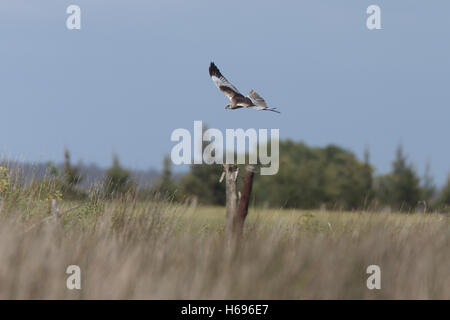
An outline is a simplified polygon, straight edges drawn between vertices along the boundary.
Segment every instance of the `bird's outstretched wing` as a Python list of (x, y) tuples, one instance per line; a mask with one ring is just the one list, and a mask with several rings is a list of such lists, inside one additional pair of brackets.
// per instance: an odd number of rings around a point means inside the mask
[(269, 108), (267, 104), (263, 98), (257, 93), (253, 90), (251, 90), (249, 94), (247, 96), (252, 102), (255, 105), (250, 107), (256, 110), (261, 110), (270, 111), (278, 113), (281, 113), (275, 109), (278, 109), (276, 108)]
[(220, 72), (219, 70), (213, 62), (211, 62), (209, 69), (209, 73), (213, 81), (218, 88), (226, 95), (227, 95), (230, 100), (235, 96), (238, 95), (242, 95), (237, 88), (232, 85)]

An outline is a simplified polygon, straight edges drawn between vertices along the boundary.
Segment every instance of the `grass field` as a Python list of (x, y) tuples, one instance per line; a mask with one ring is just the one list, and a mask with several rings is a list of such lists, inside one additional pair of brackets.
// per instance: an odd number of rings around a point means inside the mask
[[(108, 201), (100, 200), (93, 195), (85, 202), (59, 201), (63, 227), (57, 224), (50, 213), (48, 201), (23, 192), (0, 202), (0, 299), (113, 299), (338, 299), (450, 299), (450, 239), (449, 216), (439, 214), (412, 214), (250, 209), (244, 236), (237, 249), (233, 250), (224, 244), (225, 209), (216, 207), (193, 207), (162, 202)], [(69, 264), (81, 267), (82, 290), (67, 290), (65, 270)], [(381, 290), (368, 290), (366, 267), (377, 264), (381, 269)]]

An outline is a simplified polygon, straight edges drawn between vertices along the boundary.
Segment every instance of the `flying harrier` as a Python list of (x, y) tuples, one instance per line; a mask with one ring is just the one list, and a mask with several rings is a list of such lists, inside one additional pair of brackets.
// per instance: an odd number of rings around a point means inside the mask
[(241, 94), (236, 87), (235, 87), (221, 74), (219, 70), (212, 61), (209, 68), (209, 73), (213, 81), (218, 88), (230, 99), (231, 103), (224, 108), (228, 109), (251, 108), (257, 110), (262, 110), (275, 112), (280, 113), (276, 108), (268, 108), (267, 104), (263, 98), (252, 89), (246, 97)]

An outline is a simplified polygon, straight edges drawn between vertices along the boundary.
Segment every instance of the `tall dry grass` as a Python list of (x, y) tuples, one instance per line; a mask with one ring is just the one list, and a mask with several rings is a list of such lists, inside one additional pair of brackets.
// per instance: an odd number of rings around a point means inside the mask
[[(114, 299), (231, 299), (446, 299), (450, 299), (450, 281), (449, 226), (447, 217), (437, 215), (409, 222), (407, 216), (397, 216), (389, 223), (382, 221), (392, 217), (361, 214), (349, 219), (349, 213), (333, 213), (335, 221), (347, 220), (338, 226), (329, 227), (311, 222), (315, 215), (328, 214), (311, 212), (306, 223), (302, 212), (297, 217), (277, 224), (269, 217), (259, 217), (248, 223), (245, 236), (235, 251), (224, 246), (222, 224), (215, 220), (201, 222), (191, 218), (197, 209), (152, 202), (141, 204), (125, 203), (108, 203), (96, 213), (75, 210), (64, 217), (64, 232), (57, 228), (51, 218), (41, 222), (46, 213), (25, 219), (21, 212), (1, 212), (0, 239), (0, 299)], [(382, 289), (371, 291), (366, 288), (366, 267), (373, 264), (380, 265), (382, 274)], [(66, 289), (66, 267), (73, 264), (79, 265), (82, 273), (82, 290)]]
[[(157, 201), (138, 202), (131, 199), (116, 201), (102, 200), (93, 190), (88, 200), (76, 203), (60, 201), (63, 226), (57, 225), (49, 212), (48, 193), (53, 192), (51, 188), (44, 188), (39, 192), (22, 187), (15, 187), (0, 202), (0, 299), (7, 299), (446, 299), (450, 299), (450, 232), (448, 216), (437, 214), (391, 214), (282, 210), (251, 210), (243, 239), (235, 250), (224, 245), (223, 232), (225, 210), (221, 208), (193, 207)], [(66, 289), (67, 265), (77, 265), (81, 268), (82, 290), (70, 290)], [(375, 264), (381, 267), (381, 290), (369, 290), (366, 286), (366, 267)]]

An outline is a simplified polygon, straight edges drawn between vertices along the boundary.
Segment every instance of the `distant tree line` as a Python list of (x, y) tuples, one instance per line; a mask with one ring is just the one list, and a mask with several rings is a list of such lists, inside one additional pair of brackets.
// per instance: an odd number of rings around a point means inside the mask
[[(370, 155), (367, 149), (362, 162), (352, 152), (331, 144), (323, 148), (310, 147), (303, 143), (286, 140), (280, 142), (280, 162), (278, 175), (270, 176), (256, 175), (252, 197), (252, 204), (261, 207), (300, 208), (308, 209), (315, 208), (338, 209), (348, 210), (369, 209), (377, 210), (388, 209), (395, 211), (419, 211), (442, 210), (448, 211), (450, 207), (450, 175), (443, 190), (437, 191), (428, 167), (423, 177), (419, 177), (412, 163), (407, 160), (401, 145), (397, 149), (395, 157), (392, 163), (392, 171), (386, 174), (375, 176), (373, 167), (370, 163)], [(222, 172), (222, 165), (191, 165), (190, 172), (182, 179), (178, 187), (180, 194), (196, 198), (200, 203), (214, 205), (224, 205), (225, 201), (224, 183), (219, 183), (219, 178)]]
[[(374, 175), (374, 169), (370, 162), (369, 150), (365, 150), (364, 159), (360, 161), (352, 152), (331, 144), (323, 148), (307, 146), (305, 143), (286, 140), (280, 142), (280, 161), (278, 174), (271, 176), (255, 175), (251, 204), (260, 207), (291, 208), (302, 208), (306, 209), (321, 208), (343, 210), (374, 209), (372, 210), (389, 209), (395, 211), (428, 211), (433, 210), (450, 211), (450, 175), (441, 191), (436, 189), (428, 165), (422, 178), (405, 155), (401, 145), (397, 148), (391, 171), (382, 175)], [(163, 169), (159, 179), (152, 187), (139, 189), (131, 177), (130, 171), (121, 165), (118, 156), (114, 154), (111, 168), (107, 170), (103, 183), (95, 188), (106, 198), (120, 198), (124, 196), (131, 196), (142, 200), (158, 198), (173, 201), (193, 201), (206, 205), (225, 205), (225, 184), (219, 182), (223, 169), (221, 165), (209, 165), (205, 164), (191, 165), (189, 172), (180, 179), (174, 179), (169, 156), (164, 156)], [(63, 198), (76, 200), (88, 197), (88, 193), (78, 185), (85, 178), (80, 173), (79, 167), (72, 164), (69, 151), (65, 150), (64, 154), (65, 160), (62, 169), (51, 163), (48, 164), (48, 173), (55, 189), (62, 193)]]

